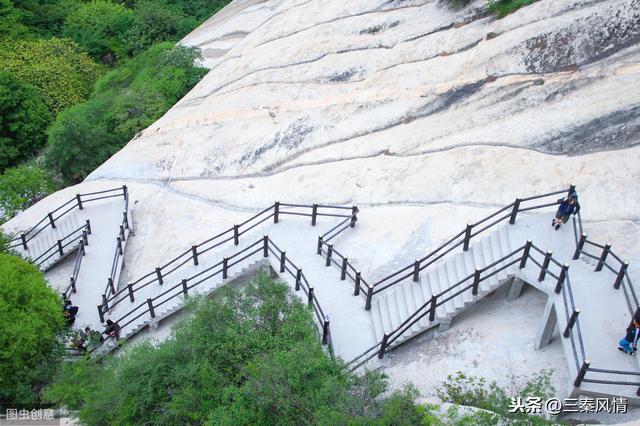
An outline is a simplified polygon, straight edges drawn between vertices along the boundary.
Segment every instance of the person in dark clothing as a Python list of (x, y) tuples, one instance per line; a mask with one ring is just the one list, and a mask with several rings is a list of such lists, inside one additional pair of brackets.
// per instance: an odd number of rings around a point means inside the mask
[(634, 319), (632, 323), (626, 330), (626, 335), (619, 342), (618, 349), (628, 354), (632, 355), (636, 352), (637, 348), (638, 340), (640, 336), (640, 324)]
[(115, 324), (112, 320), (108, 319), (106, 322), (105, 331), (102, 333), (114, 339), (116, 341), (119, 337), (120, 326), (116, 323)]
[(564, 199), (559, 206), (555, 217), (552, 221), (552, 225), (557, 231), (562, 224), (567, 222), (571, 214), (577, 214), (580, 208), (580, 207), (575, 196), (573, 194)]
[(63, 311), (63, 315), (68, 326), (72, 326), (75, 321), (75, 317), (80, 309), (76, 306), (73, 306), (71, 301), (68, 298), (64, 303)]

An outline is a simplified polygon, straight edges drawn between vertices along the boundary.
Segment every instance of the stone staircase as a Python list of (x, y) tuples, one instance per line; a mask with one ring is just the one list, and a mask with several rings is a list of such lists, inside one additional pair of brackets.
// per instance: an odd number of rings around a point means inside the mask
[[(80, 229), (84, 224), (84, 220), (82, 220), (76, 212), (71, 212), (57, 221), (55, 228), (48, 227), (40, 232), (38, 235), (29, 241), (26, 249), (21, 245), (14, 248), (14, 251), (21, 256), (35, 262), (38, 267), (43, 271), (47, 270), (76, 249), (78, 246), (71, 241), (83, 235)], [(58, 240), (63, 244), (63, 254), (61, 255), (58, 248)]]
[[(421, 274), (418, 282), (411, 281), (396, 285), (391, 291), (384, 292), (374, 299), (371, 311), (376, 339), (380, 341), (385, 333), (389, 333), (399, 327), (409, 316), (415, 312), (434, 295), (442, 292), (461, 280), (473, 276), (475, 269), (484, 267), (503, 257), (514, 250), (508, 234), (507, 226), (503, 225), (495, 231), (471, 244), (467, 252), (458, 253), (435, 265), (430, 266), (428, 272)], [(454, 317), (471, 305), (497, 288), (516, 273), (518, 266), (513, 265), (480, 282), (478, 294), (474, 297), (470, 291), (463, 292), (437, 308), (434, 321), (430, 321), (427, 315), (396, 340), (395, 345), (399, 344), (439, 324), (449, 324)], [(489, 273), (498, 267), (493, 267), (486, 272)]]

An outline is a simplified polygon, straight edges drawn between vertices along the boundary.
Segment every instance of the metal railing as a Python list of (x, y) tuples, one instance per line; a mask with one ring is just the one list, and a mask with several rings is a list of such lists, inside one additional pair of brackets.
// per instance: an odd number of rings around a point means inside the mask
[(68, 286), (63, 290), (62, 294), (64, 299), (68, 299), (73, 292), (74, 295), (77, 291), (76, 284), (82, 262), (86, 253), (85, 245), (88, 245), (83, 238), (78, 244), (76, 257), (75, 259), (73, 271)]
[(61, 218), (77, 208), (81, 210), (84, 208), (84, 203), (90, 202), (103, 199), (123, 196), (126, 192), (126, 186), (101, 191), (86, 193), (79, 193), (73, 198), (69, 200), (57, 208), (50, 212), (31, 228), (10, 240), (9, 245), (9, 249), (13, 249), (22, 246), (23, 250), (28, 250), (29, 242), (45, 230), (49, 228), (55, 229), (57, 221)]
[[(126, 329), (131, 326), (144, 316), (151, 320), (158, 316), (157, 312), (159, 308), (175, 299), (186, 300), (196, 287), (220, 275), (223, 281), (228, 279), (235, 266), (253, 257), (266, 258), (273, 254), (278, 260), (280, 273), (287, 273), (295, 279), (295, 290), (304, 292), (308, 304), (314, 311), (318, 326), (322, 344), (331, 344), (331, 336), (329, 318), (325, 314), (314, 292), (314, 288), (309, 282), (303, 272), (268, 236), (264, 236), (250, 245), (229, 256), (225, 256), (217, 263), (187, 278), (183, 278), (179, 283), (168, 288), (154, 297), (148, 298), (134, 307), (129, 311), (115, 320), (116, 340), (120, 339)], [(128, 338), (135, 334), (136, 330), (126, 336)], [(174, 313), (170, 308), (165, 313)], [(112, 337), (108, 336), (105, 341)]]
[[(356, 219), (357, 207), (347, 207), (315, 204), (311, 205), (296, 204), (275, 202), (275, 203), (257, 213), (248, 219), (227, 229), (200, 243), (192, 246), (169, 261), (162, 265), (157, 266), (154, 270), (131, 282), (116, 292), (114, 279), (108, 280), (102, 299), (102, 303), (97, 306), (100, 317), (127, 299), (131, 302), (135, 302), (136, 293), (150, 285), (156, 283), (162, 286), (167, 279), (176, 276), (178, 270), (187, 264), (199, 265), (203, 255), (217, 247), (232, 241), (235, 246), (239, 245), (240, 237), (268, 220), (273, 219), (273, 223), (278, 223), (281, 215), (290, 215), (310, 217), (312, 226), (316, 225), (318, 217), (330, 217), (347, 218), (355, 224)], [(344, 209), (352, 211), (349, 215), (341, 213)], [(120, 248), (116, 247), (117, 254)]]
[[(470, 243), (473, 238), (504, 221), (514, 224), (519, 213), (555, 206), (561, 203), (562, 199), (531, 205), (525, 205), (533, 201), (575, 192), (575, 186), (571, 184), (570, 188), (518, 199), (474, 223), (467, 224), (466, 228), (458, 233), (426, 255), (371, 284), (363, 277), (361, 271), (357, 270), (347, 257), (339, 252), (329, 241), (349, 225), (353, 226), (355, 222), (349, 224), (343, 221), (342, 228), (336, 226), (336, 233), (326, 233), (318, 237), (317, 254), (326, 257), (325, 266), (336, 265), (341, 271), (341, 279), (344, 280), (348, 277), (353, 283), (355, 296), (363, 294), (365, 298), (365, 309), (370, 310), (373, 296), (401, 282), (411, 279), (417, 283), (421, 273), (427, 268), (435, 264), (454, 250), (461, 247), (464, 252), (468, 251)], [(354, 218), (357, 211), (357, 207), (354, 213)]]
[(72, 231), (61, 239), (56, 240), (54, 244), (39, 255), (31, 260), (36, 266), (40, 267), (54, 257), (58, 256), (61, 258), (77, 248), (74, 246), (69, 251), (68, 247), (80, 240), (87, 244), (88, 242), (88, 236), (90, 233), (90, 224), (88, 220), (84, 225)]

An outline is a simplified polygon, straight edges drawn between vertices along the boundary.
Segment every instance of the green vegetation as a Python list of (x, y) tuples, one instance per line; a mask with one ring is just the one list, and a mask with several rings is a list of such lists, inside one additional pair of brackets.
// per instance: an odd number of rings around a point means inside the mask
[(489, 0), (488, 5), (488, 9), (492, 12), (496, 14), (499, 19), (509, 14), (514, 12), (520, 8), (529, 5), (533, 3), (538, 0)]
[(4, 222), (10, 219), (18, 212), (25, 209), (50, 193), (57, 189), (57, 185), (51, 178), (49, 173), (41, 167), (35, 164), (25, 164), (13, 168), (7, 169), (0, 177), (0, 223)]
[(43, 274), (36, 267), (16, 256), (0, 253), (0, 331), (0, 410), (5, 403), (9, 408), (13, 402), (27, 403), (37, 402), (43, 385), (50, 381), (55, 371), (62, 350), (60, 337), (64, 327), (61, 304), (57, 295), (47, 287)]
[(56, 114), (68, 107), (85, 100), (91, 92), (94, 83), (98, 75), (98, 67), (91, 59), (77, 44), (67, 39), (52, 38), (47, 40), (42, 39), (7, 41), (0, 45), (0, 70), (9, 71), (19, 79), (37, 87), (44, 102), (52, 113)]
[(0, 71), (0, 173), (7, 168), (27, 159), (36, 153), (46, 142), (46, 129), (51, 119), (51, 115), (42, 101), (36, 88), (20, 81), (10, 73)]
[(195, 314), (175, 327), (171, 338), (155, 346), (143, 344), (131, 348), (120, 357), (106, 357), (102, 363), (87, 359), (65, 365), (46, 394), (50, 399), (76, 410), (82, 422), (89, 425), (128, 424), (206, 424), (210, 425), (263, 424), (324, 424), (413, 425), (422, 424), (428, 413), (426, 409), (415, 404), (416, 391), (410, 386), (381, 398), (387, 387), (384, 375), (370, 372), (362, 376), (352, 375), (321, 349), (310, 309), (290, 293), (288, 286), (262, 275), (243, 289), (220, 289), (213, 298), (196, 302), (193, 307)]
[(95, 90), (88, 102), (73, 107), (61, 113), (49, 131), (49, 147), (46, 154), (47, 165), (58, 171), (67, 182), (79, 181), (123, 146), (138, 132), (154, 122), (200, 80), (207, 70), (194, 66), (194, 62), (199, 56), (198, 49), (181, 46), (174, 46), (170, 43), (161, 43), (105, 75), (97, 82)]
[(512, 377), (514, 384), (508, 392), (493, 382), (487, 386), (485, 378), (466, 375), (460, 372), (453, 376), (449, 375), (446, 380), (437, 390), (437, 395), (442, 401), (460, 405), (474, 407), (481, 410), (473, 414), (464, 414), (454, 407), (448, 414), (448, 418), (455, 419), (455, 424), (486, 425), (511, 424), (516, 425), (546, 425), (555, 423), (539, 416), (535, 416), (520, 412), (510, 413), (509, 409), (512, 397), (519, 397), (525, 400), (529, 397), (539, 398), (544, 401), (554, 396), (554, 389), (551, 383), (552, 372), (548, 370), (542, 370), (520, 383)]

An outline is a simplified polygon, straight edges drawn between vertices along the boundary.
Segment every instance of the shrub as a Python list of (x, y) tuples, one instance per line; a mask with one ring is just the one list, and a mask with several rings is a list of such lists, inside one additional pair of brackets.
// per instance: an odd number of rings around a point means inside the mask
[(68, 14), (78, 6), (78, 0), (13, 0), (15, 7), (19, 11), (22, 16), (21, 22), (34, 31), (40, 36), (47, 37), (59, 35), (64, 20)]
[(56, 114), (70, 106), (85, 100), (90, 93), (99, 71), (97, 64), (76, 44), (72, 40), (52, 38), (48, 40), (43, 39), (7, 41), (0, 44), (0, 70), (8, 70), (19, 79), (37, 87), (44, 102), (52, 113)]
[(93, 1), (79, 7), (66, 18), (62, 34), (84, 47), (91, 56), (105, 63), (113, 64), (116, 58), (124, 57), (124, 45), (123, 40), (133, 21), (134, 17), (134, 12), (121, 5), (106, 1)]
[(416, 391), (409, 388), (386, 399), (379, 398), (386, 389), (384, 375), (369, 372), (363, 376), (355, 376), (348, 373), (341, 364), (326, 355), (319, 344), (311, 310), (290, 293), (288, 286), (262, 275), (242, 290), (225, 288), (218, 290), (213, 298), (193, 303), (194, 315), (184, 320), (173, 330), (172, 337), (156, 346), (141, 343), (117, 357), (106, 357), (101, 364), (89, 359), (66, 365), (47, 393), (48, 398), (78, 410), (80, 420), (87, 425), (102, 424), (368, 424), (411, 425), (419, 423), (423, 412), (415, 404)]
[(31, 33), (28, 27), (21, 22), (25, 14), (14, 7), (10, 0), (0, 0), (0, 40), (7, 39), (26, 37)]
[(47, 285), (43, 275), (37, 268), (18, 257), (7, 254), (0, 254), (0, 331), (0, 406), (5, 404), (9, 407), (15, 402), (26, 403), (37, 402), (41, 388), (51, 379), (63, 348), (61, 346), (60, 334), (64, 327), (61, 304), (59, 298)]
[(16, 79), (13, 75), (5, 71), (0, 71), (0, 173), (8, 167), (12, 166), (34, 154), (37, 150), (43, 146), (46, 140), (46, 129), (51, 119), (51, 115), (42, 101), (37, 89)]
[(53, 180), (46, 170), (35, 165), (23, 165), (6, 170), (0, 177), (0, 223), (10, 219), (18, 212), (25, 209), (54, 191), (57, 187)]
[(520, 8), (529, 5), (533, 3), (538, 0), (488, 0), (488, 9), (492, 12), (496, 14), (498, 18), (502, 18), (509, 14), (514, 12)]

